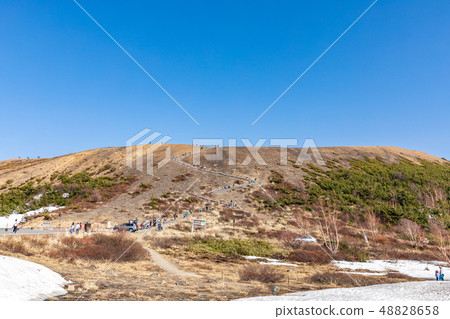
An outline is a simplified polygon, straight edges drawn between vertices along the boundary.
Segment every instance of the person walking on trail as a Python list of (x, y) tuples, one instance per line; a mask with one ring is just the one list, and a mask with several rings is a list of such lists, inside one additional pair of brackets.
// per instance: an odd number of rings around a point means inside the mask
[(439, 280), (444, 281), (444, 276), (442, 266), (439, 266)]
[(74, 222), (73, 222), (70, 229), (70, 233), (73, 233), (75, 230), (75, 226)]
[(75, 227), (76, 234), (78, 234), (80, 230), (80, 223), (77, 223)]
[(439, 271), (437, 270), (435, 272), (435, 276), (437, 282), (439, 279)]
[(17, 219), (16, 219), (13, 225), (13, 233), (17, 233), (18, 228), (18, 224)]
[(159, 218), (158, 223), (158, 231), (161, 231), (162, 230), (161, 221)]

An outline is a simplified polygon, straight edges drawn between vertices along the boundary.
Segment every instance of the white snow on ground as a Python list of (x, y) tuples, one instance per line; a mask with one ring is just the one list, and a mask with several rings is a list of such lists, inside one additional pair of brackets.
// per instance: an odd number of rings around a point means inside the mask
[(38, 214), (40, 214), (46, 212), (52, 212), (59, 209), (63, 208), (65, 207), (61, 207), (50, 206), (46, 207), (43, 207), (36, 210), (29, 211), (23, 214), (19, 214), (15, 213), (11, 214), (8, 216), (1, 216), (0, 219), (0, 228), (11, 228), (17, 218), (18, 223), (22, 222), (23, 218), (28, 216), (32, 216)]
[[(337, 261), (332, 263), (343, 269), (375, 271), (374, 273), (349, 271), (348, 274), (370, 275), (375, 276), (385, 275), (388, 271), (396, 271), (412, 277), (431, 279), (430, 281), (418, 282), (411, 282), (388, 284), (349, 288), (338, 288), (310, 291), (302, 291), (280, 296), (269, 296), (240, 299), (242, 300), (259, 301), (302, 301), (306, 300), (323, 301), (352, 301), (356, 300), (367, 301), (395, 301), (418, 300), (428, 300), (433, 301), (448, 300), (450, 297), (450, 281), (435, 281), (434, 273), (441, 265), (445, 275), (450, 276), (450, 268), (444, 267), (445, 263), (437, 261), (391, 260), (372, 260), (368, 262), (357, 262)], [(260, 257), (248, 256), (248, 259), (256, 259)]]
[(302, 291), (279, 296), (268, 296), (239, 299), (246, 301), (338, 301), (409, 301), (413, 300), (430, 301), (443, 301), (448, 300), (450, 293), (450, 282), (424, 281), (426, 282), (409, 282), (368, 286), (352, 288), (339, 288), (310, 291)]
[(245, 256), (243, 257), (249, 260), (255, 260), (262, 259), (266, 261), (261, 261), (257, 262), (262, 265), (270, 265), (285, 266), (298, 267), (298, 265), (290, 263), (284, 263), (279, 260), (275, 259), (268, 258), (264, 257), (252, 256)]
[(0, 255), (0, 301), (15, 301), (42, 300), (61, 295), (68, 293), (63, 288), (67, 281), (59, 274), (41, 265), (31, 262), (19, 259)]
[(450, 276), (450, 268), (443, 266), (447, 263), (436, 261), (425, 261), (403, 260), (371, 260), (367, 262), (334, 261), (333, 264), (343, 269), (358, 270), (364, 270), (382, 272), (397, 271), (401, 273), (412, 277), (430, 279), (435, 279), (435, 270), (438, 270), (441, 265), (445, 276)]

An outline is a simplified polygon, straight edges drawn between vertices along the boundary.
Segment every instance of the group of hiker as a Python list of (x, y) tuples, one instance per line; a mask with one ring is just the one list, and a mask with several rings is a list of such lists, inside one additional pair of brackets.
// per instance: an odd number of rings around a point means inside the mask
[(437, 270), (435, 271), (435, 275), (436, 281), (444, 281), (444, 274), (442, 268), (442, 266), (439, 266), (439, 270)]
[(138, 223), (138, 219), (137, 218), (134, 220), (130, 220), (129, 223), (133, 223), (136, 227), (138, 229), (144, 230), (145, 229), (149, 229), (155, 227), (157, 227), (158, 231), (162, 230), (162, 225), (166, 223), (166, 219), (165, 217), (162, 221), (159, 217), (158, 219), (154, 218), (151, 220), (147, 220), (139, 225)]
[(234, 200), (230, 200), (230, 202), (226, 205), (229, 207), (237, 207), (238, 206), (236, 200), (232, 201)]
[[(70, 228), (70, 233), (74, 233), (78, 234), (83, 228), (83, 226), (82, 222), (77, 222), (79, 223), (72, 222), (72, 224)], [(91, 228), (91, 225), (87, 220), (84, 225), (84, 232), (90, 232)]]

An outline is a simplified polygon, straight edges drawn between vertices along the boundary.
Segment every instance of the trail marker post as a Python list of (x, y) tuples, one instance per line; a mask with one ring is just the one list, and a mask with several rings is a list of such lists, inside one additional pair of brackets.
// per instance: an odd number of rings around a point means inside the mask
[(197, 228), (203, 228), (201, 229), (206, 230), (206, 220), (202, 219), (193, 219), (192, 222), (192, 227), (191, 232), (195, 232), (193, 231)]

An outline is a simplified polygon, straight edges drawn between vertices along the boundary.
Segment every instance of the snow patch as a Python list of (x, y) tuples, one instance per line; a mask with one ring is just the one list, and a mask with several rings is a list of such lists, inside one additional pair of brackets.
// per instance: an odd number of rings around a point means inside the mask
[(0, 301), (15, 301), (42, 300), (61, 295), (68, 293), (63, 288), (68, 282), (59, 274), (41, 265), (31, 262), (19, 259), (0, 255)]
[(239, 299), (245, 301), (336, 301), (409, 301), (413, 300), (430, 301), (447, 301), (450, 294), (450, 282), (424, 281), (426, 282), (408, 282), (351, 288), (338, 288), (310, 291), (303, 291), (277, 296), (268, 296)]
[(24, 221), (25, 217), (39, 214), (47, 212), (52, 212), (59, 209), (64, 208), (64, 206), (60, 207), (53, 206), (49, 206), (47, 207), (42, 207), (36, 210), (29, 211), (23, 214), (19, 214), (15, 212), (7, 216), (1, 216), (0, 219), (0, 228), (5, 228), (12, 227), (16, 219), (19, 223)]
[(404, 260), (371, 260), (367, 262), (364, 262), (334, 261), (333, 264), (343, 269), (358, 270), (365, 270), (379, 272), (397, 271), (401, 273), (412, 277), (430, 279), (435, 279), (435, 272), (441, 265), (444, 274), (450, 274), (450, 268), (443, 266), (447, 264), (439, 261), (426, 261)]

